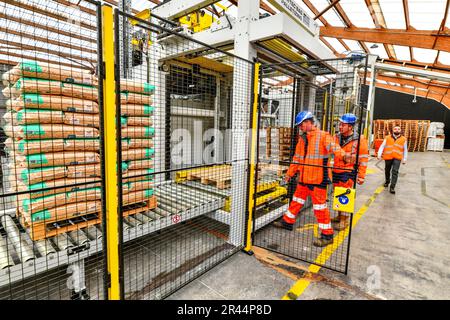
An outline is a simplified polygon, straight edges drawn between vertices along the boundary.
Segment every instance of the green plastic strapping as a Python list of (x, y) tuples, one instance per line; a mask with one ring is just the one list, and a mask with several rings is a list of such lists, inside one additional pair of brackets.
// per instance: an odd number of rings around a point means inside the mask
[(47, 159), (45, 154), (35, 154), (31, 155), (27, 155), (26, 157), (28, 165), (29, 164), (39, 164), (43, 165), (44, 164), (48, 164), (48, 159)]
[(51, 217), (50, 211), (46, 209), (35, 213), (31, 215), (31, 218), (32, 222), (33, 222), (50, 219)]
[(155, 129), (152, 127), (146, 127), (145, 130), (145, 137), (150, 137), (154, 136)]
[(155, 152), (153, 148), (146, 148), (145, 151), (145, 157), (148, 158), (152, 157), (153, 156)]
[(44, 102), (44, 100), (40, 94), (28, 93), (27, 94), (23, 94), (23, 100), (25, 103), (36, 104), (43, 104)]
[(147, 93), (153, 93), (155, 89), (155, 86), (148, 83), (144, 83), (144, 92)]
[(26, 140), (21, 140), (18, 144), (18, 149), (20, 152), (24, 152), (25, 148), (25, 146)]
[(154, 111), (154, 107), (149, 105), (144, 105), (144, 115), (152, 115)]
[[(28, 189), (31, 190), (36, 190), (43, 189), (48, 187), (46, 183), (44, 182), (39, 182), (41, 183), (36, 183), (28, 186)], [(42, 193), (41, 191), (40, 193)]]
[(42, 73), (42, 67), (35, 61), (24, 61), (19, 64), (19, 68), (23, 71), (31, 72)]
[(22, 127), (24, 131), (24, 132), (27, 136), (30, 135), (38, 135), (40, 136), (45, 134), (46, 133), (42, 126), (38, 124), (30, 124), (28, 125), (23, 125)]

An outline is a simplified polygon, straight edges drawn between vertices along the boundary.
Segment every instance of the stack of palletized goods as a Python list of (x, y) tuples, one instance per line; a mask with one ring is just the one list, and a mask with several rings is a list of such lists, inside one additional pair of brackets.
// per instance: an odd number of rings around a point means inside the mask
[(268, 144), (267, 129), (259, 129), (258, 152), (258, 156), (260, 160), (265, 160), (268, 156)]
[(97, 223), (101, 205), (99, 137), (99, 128), (100, 124), (99, 113), (97, 79), (87, 71), (34, 61), (20, 63), (4, 74), (2, 78), (7, 87), (2, 92), (9, 99), (6, 104), (7, 110), (4, 116), (4, 130), (8, 138), (5, 143), (10, 159), (10, 178), (12, 189), (20, 193), (17, 199), (17, 207), (21, 220), (25, 227), (29, 227), (32, 238), (36, 240), (92, 224)]
[(286, 127), (269, 127), (267, 130), (267, 135), (268, 139), (267, 141), (268, 149), (267, 147), (268, 152), (267, 156), (274, 161), (290, 161), (291, 137), (292, 132), (292, 128)]
[[(408, 145), (408, 151), (412, 152), (415, 151), (426, 151), (428, 133), (430, 125), (430, 120), (412, 120), (390, 119), (386, 120), (374, 120), (374, 138), (376, 143), (383, 139), (388, 135), (392, 134), (394, 126), (400, 126), (402, 131), (402, 135), (406, 137)], [(374, 144), (375, 149), (377, 145)]]
[[(155, 87), (145, 82), (131, 79), (120, 79), (121, 120), (122, 126), (121, 132), (122, 140), (123, 196), (123, 202), (124, 206), (140, 203), (144, 204), (143, 210), (148, 210), (156, 207), (156, 197), (154, 196), (153, 183), (154, 164), (153, 161), (155, 152), (154, 143), (154, 139), (155, 130), (153, 120), (154, 106), (153, 108), (152, 97)], [(137, 212), (134, 209), (129, 212)], [(123, 214), (127, 215), (126, 209)]]

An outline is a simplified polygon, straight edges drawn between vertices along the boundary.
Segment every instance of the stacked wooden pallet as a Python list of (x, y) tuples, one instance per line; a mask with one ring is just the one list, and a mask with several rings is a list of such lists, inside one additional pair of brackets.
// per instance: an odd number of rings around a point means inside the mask
[(288, 127), (267, 127), (267, 158), (272, 160), (283, 161), (290, 161), (291, 146), (291, 142), (292, 128)]
[[(95, 224), (100, 222), (101, 202), (102, 192), (101, 188), (100, 123), (97, 78), (87, 72), (56, 65), (27, 61), (19, 64), (3, 75), (3, 82), (7, 85), (2, 93), (8, 98), (7, 111), (4, 117), (4, 130), (8, 138), (5, 143), (9, 157), (10, 177), (12, 191), (21, 192), (17, 198), (17, 210), (23, 226), (29, 229), (30, 236), (34, 241)], [(123, 183), (124, 205), (144, 202), (148, 208), (156, 206), (151, 179), (148, 174), (152, 173), (153, 141), (148, 138), (154, 131), (150, 118), (152, 111), (150, 94), (154, 90), (148, 84), (123, 82), (124, 91), (121, 97), (122, 103), (127, 103), (123, 109), (124, 139), (122, 143), (124, 162), (122, 166), (127, 177)]]
[(216, 186), (218, 190), (219, 189), (225, 189), (231, 186), (231, 165), (219, 165), (221, 166), (208, 167), (187, 171), (187, 180), (199, 180), (203, 184)]
[(374, 120), (374, 139), (384, 139), (388, 135), (392, 134), (394, 126), (400, 126), (402, 130), (402, 134), (407, 138), (408, 146), (408, 151), (412, 152), (415, 151), (420, 151), (422, 152), (426, 150), (428, 132), (430, 124), (430, 120), (409, 120), (391, 119), (386, 120)]

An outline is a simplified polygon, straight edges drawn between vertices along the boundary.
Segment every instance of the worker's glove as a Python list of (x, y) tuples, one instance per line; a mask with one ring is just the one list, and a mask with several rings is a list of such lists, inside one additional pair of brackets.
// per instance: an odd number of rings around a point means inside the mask
[(357, 183), (360, 185), (362, 185), (364, 182), (365, 181), (364, 178), (362, 178), (358, 177), (357, 179)]
[(355, 162), (356, 158), (356, 156), (355, 156), (350, 153), (345, 153), (344, 158), (343, 156), (343, 161), (346, 163), (351, 163)]
[(284, 181), (287, 183), (289, 183), (289, 182), (291, 178), (289, 175), (287, 175), (284, 177)]

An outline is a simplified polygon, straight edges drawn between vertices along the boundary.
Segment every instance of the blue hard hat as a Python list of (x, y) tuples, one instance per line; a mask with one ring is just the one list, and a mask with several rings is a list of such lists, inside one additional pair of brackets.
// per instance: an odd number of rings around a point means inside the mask
[(350, 113), (345, 113), (347, 114), (342, 115), (339, 119), (340, 122), (348, 124), (355, 124), (357, 120), (357, 118), (354, 114)]
[(304, 121), (308, 119), (314, 119), (314, 117), (312, 113), (308, 111), (302, 111), (296, 115), (295, 120), (295, 125), (299, 125)]

